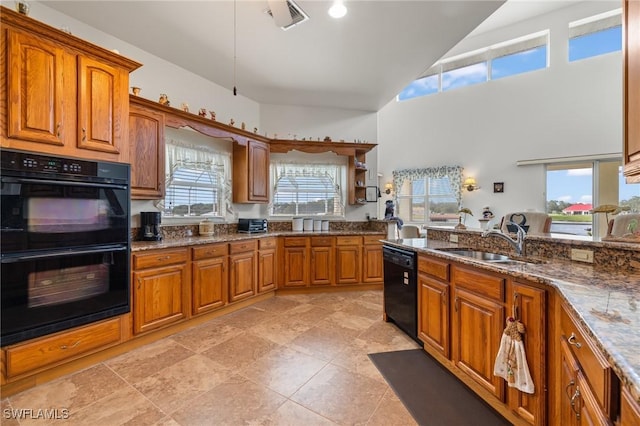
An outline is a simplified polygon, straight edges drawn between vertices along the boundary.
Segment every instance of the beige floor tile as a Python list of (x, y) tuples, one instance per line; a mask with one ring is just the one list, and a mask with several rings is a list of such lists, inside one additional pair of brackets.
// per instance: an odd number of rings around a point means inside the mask
[(21, 412), (17, 411), (11, 411), (14, 410), (9, 400), (6, 398), (0, 402), (0, 408), (2, 411), (2, 415), (0, 423), (4, 426), (16, 426), (20, 424), (18, 418), (22, 417)]
[(165, 368), (193, 355), (194, 352), (178, 344), (170, 339), (166, 338), (133, 350), (105, 362), (105, 364), (128, 382), (133, 383), (152, 375)]
[(389, 388), (383, 397), (375, 411), (367, 423), (368, 426), (389, 426), (393, 425), (402, 426), (411, 426), (418, 425), (402, 403), (394, 393), (392, 389)]
[(384, 378), (377, 368), (371, 361), (368, 354), (372, 353), (385, 352), (389, 351), (389, 346), (374, 342), (370, 342), (359, 339), (355, 339), (349, 344), (330, 363), (340, 366), (354, 372), (374, 379), (382, 383), (386, 383)]
[(204, 351), (202, 354), (219, 364), (231, 370), (236, 370), (244, 368), (264, 356), (271, 351), (281, 346), (250, 332), (246, 332)]
[(352, 296), (349, 292), (331, 292), (329, 293), (322, 293), (314, 294), (312, 298), (309, 303), (313, 305), (317, 305), (329, 310), (336, 311), (343, 309), (345, 305)]
[(414, 349), (420, 346), (412, 339), (401, 331), (392, 323), (387, 323), (383, 321), (376, 321), (366, 330), (361, 333), (358, 338), (369, 342), (382, 344), (387, 346), (389, 351), (393, 350)]
[(276, 313), (254, 308), (253, 305), (235, 312), (225, 315), (225, 324), (229, 326), (236, 327), (245, 330), (254, 326), (267, 322), (276, 318), (277, 317)]
[(188, 329), (175, 335), (171, 336), (171, 339), (194, 352), (199, 353), (239, 335), (243, 333), (243, 329), (226, 324), (218, 318), (193, 328)]
[(331, 426), (337, 424), (330, 420), (301, 406), (298, 404), (291, 401), (287, 401), (278, 408), (275, 413), (270, 416), (262, 425), (275, 426)]
[(154, 426), (179, 426), (181, 425), (177, 422), (171, 417), (166, 417), (162, 419), (154, 424)]
[(264, 338), (281, 345), (284, 345), (290, 342), (304, 332), (310, 329), (312, 325), (305, 321), (300, 321), (296, 319), (293, 319), (288, 316), (284, 317), (282, 316), (266, 323), (260, 324), (249, 329), (250, 332)]
[[(102, 364), (98, 364), (92, 367), (41, 385), (10, 397), (9, 401), (14, 409), (30, 409), (34, 410), (43, 409), (67, 409), (71, 414), (120, 389), (125, 389), (129, 387), (119, 376)], [(30, 423), (22, 421), (22, 425)]]
[(157, 406), (165, 413), (171, 413), (175, 411), (187, 402), (228, 379), (231, 375), (230, 371), (203, 355), (193, 355), (135, 384), (136, 389)]
[(289, 319), (298, 323), (313, 326), (334, 312), (312, 304), (304, 303), (288, 311), (280, 316), (279, 319)]
[(303, 302), (294, 299), (290, 299), (279, 297), (273, 297), (266, 300), (257, 303), (251, 306), (252, 308), (262, 310), (273, 313), (280, 314), (284, 313), (296, 307), (301, 305)]
[(256, 384), (241, 376), (235, 376), (227, 381), (213, 388), (172, 414), (172, 418), (176, 420), (182, 426), (196, 425), (225, 425), (258, 424), (264, 423), (287, 399), (264, 386)]
[(361, 294), (357, 296), (357, 300), (363, 301), (382, 307), (383, 303), (383, 291), (377, 291), (373, 290), (371, 291), (365, 291), (361, 293)]
[(317, 326), (311, 328), (294, 339), (286, 345), (293, 349), (318, 358), (329, 361), (338, 354), (357, 336), (358, 332), (333, 325), (333, 327), (329, 326), (333, 323), (322, 323)]
[(349, 371), (341, 367), (329, 364), (291, 397), (290, 399), (313, 411), (338, 423), (345, 425), (362, 424), (366, 422), (374, 412), (378, 405), (388, 386), (368, 377)]
[(376, 322), (376, 320), (357, 315), (352, 314), (342, 311), (337, 311), (327, 317), (318, 324), (318, 326), (339, 327), (347, 329), (354, 332), (354, 337), (368, 328)]
[(327, 361), (312, 357), (291, 349), (283, 347), (272, 351), (244, 369), (240, 373), (255, 382), (262, 384), (279, 393), (287, 397), (291, 396), (295, 392), (326, 365)]
[(383, 319), (383, 313), (379, 304), (376, 304), (359, 298), (353, 300), (340, 311), (342, 312), (366, 318), (377, 321)]
[(80, 426), (85, 425), (92, 426), (99, 425), (103, 426), (120, 425), (142, 426), (147, 425), (152, 425), (167, 416), (141, 394), (131, 387), (127, 387), (111, 394), (97, 401), (93, 404), (77, 412), (71, 412), (71, 424)]

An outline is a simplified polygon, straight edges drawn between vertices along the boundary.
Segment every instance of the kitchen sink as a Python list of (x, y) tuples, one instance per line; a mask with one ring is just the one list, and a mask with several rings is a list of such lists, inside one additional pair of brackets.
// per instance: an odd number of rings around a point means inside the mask
[(467, 257), (482, 261), (495, 263), (500, 262), (508, 262), (513, 260), (508, 256), (495, 253), (473, 250), (446, 250), (448, 253), (465, 257)]

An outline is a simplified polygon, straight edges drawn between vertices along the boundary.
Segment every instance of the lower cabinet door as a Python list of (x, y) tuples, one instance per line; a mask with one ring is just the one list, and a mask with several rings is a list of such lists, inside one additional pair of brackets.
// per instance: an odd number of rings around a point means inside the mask
[(229, 301), (232, 302), (248, 298), (256, 294), (256, 279), (257, 271), (256, 252), (252, 251), (230, 256), (229, 292)]
[(134, 295), (133, 299), (134, 309), (134, 333), (140, 333), (152, 330), (186, 319), (188, 310), (188, 292), (190, 288), (188, 278), (187, 266), (183, 264), (161, 268), (138, 271), (133, 274)]
[(224, 306), (227, 302), (227, 256), (202, 260), (193, 262), (192, 274), (193, 288), (193, 314), (199, 314)]
[(429, 345), (448, 358), (450, 350), (449, 331), (449, 285), (432, 279), (422, 274), (418, 274), (418, 289), (419, 301), (418, 324), (418, 338), (424, 343)]
[(260, 250), (259, 254), (258, 277), (258, 294), (276, 289), (276, 250)]
[(495, 360), (497, 355), (504, 326), (504, 309), (502, 305), (492, 300), (487, 299), (460, 288), (456, 288), (454, 292), (454, 298), (452, 318), (452, 356), (455, 366), (493, 394), (501, 401), (505, 402), (505, 385), (503, 379), (493, 374)]

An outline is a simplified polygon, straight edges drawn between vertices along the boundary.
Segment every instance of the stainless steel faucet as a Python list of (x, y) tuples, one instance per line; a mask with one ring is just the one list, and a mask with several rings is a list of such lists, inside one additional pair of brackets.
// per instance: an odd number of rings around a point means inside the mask
[(509, 220), (507, 223), (513, 225), (517, 228), (516, 240), (513, 240), (509, 235), (505, 234), (499, 230), (494, 229), (488, 230), (482, 233), (482, 237), (486, 237), (493, 236), (503, 239), (509, 242), (519, 256), (525, 256), (524, 242), (526, 235), (526, 231), (519, 225)]

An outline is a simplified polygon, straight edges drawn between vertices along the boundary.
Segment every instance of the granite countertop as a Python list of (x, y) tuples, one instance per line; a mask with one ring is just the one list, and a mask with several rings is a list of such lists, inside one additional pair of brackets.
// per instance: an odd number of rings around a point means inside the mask
[(382, 235), (385, 233), (378, 231), (282, 231), (275, 231), (277, 232), (257, 233), (251, 234), (247, 233), (223, 234), (212, 236), (196, 236), (180, 238), (175, 238), (158, 241), (133, 241), (132, 246), (132, 252), (150, 250), (184, 247), (197, 245), (230, 242), (269, 237), (292, 236), (346, 236), (355, 235), (359, 236), (364, 235)]
[(609, 269), (599, 268), (589, 264), (553, 259), (541, 259), (529, 258), (533, 263), (496, 264), (450, 254), (444, 249), (463, 247), (453, 243), (417, 238), (413, 239), (383, 240), (387, 244), (467, 264), (491, 271), (502, 273), (547, 285), (555, 288), (602, 352), (624, 385), (630, 390), (636, 401), (640, 402), (640, 308), (640, 271), (625, 271), (614, 268)]

